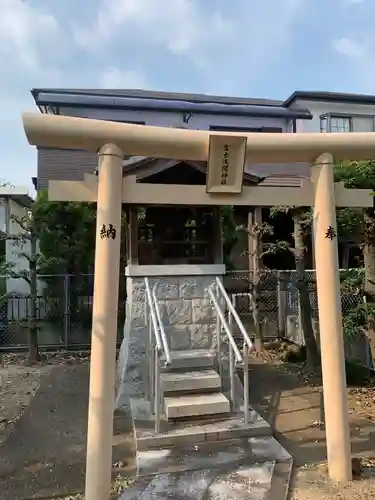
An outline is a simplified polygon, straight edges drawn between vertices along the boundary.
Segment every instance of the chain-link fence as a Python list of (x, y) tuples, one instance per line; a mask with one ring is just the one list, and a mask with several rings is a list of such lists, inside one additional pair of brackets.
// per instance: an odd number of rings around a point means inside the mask
[[(304, 339), (301, 318), (298, 283), (298, 275), (296, 270), (285, 271), (269, 270), (263, 270), (258, 278), (259, 283), (256, 288), (257, 296), (258, 315), (264, 338), (282, 337), (300, 345), (304, 345)], [(248, 271), (232, 271), (225, 276), (224, 283), (228, 293), (232, 295), (237, 312), (250, 333), (254, 333), (253, 312), (254, 286), (254, 275)], [(345, 336), (345, 349), (347, 359), (359, 362), (364, 365), (372, 368), (372, 358), (368, 340), (365, 332), (359, 329), (358, 333), (354, 338)], [(307, 284), (311, 306), (312, 322), (315, 334), (319, 339), (319, 327), (316, 276), (315, 270), (306, 270)], [(342, 289), (341, 294), (341, 302), (343, 315), (363, 303), (363, 297), (348, 292)]]
[[(28, 346), (33, 309), (36, 313), (35, 322), (37, 326), (40, 347), (58, 349), (89, 348), (91, 337), (94, 275), (44, 275), (37, 278), (37, 294), (34, 300), (31, 296), (29, 284), (22, 278), (17, 279), (0, 276), (0, 350), (11, 350), (24, 349)], [(285, 271), (268, 270), (261, 272), (257, 288), (257, 310), (259, 319), (265, 338), (283, 337), (299, 344), (304, 343), (301, 321), (296, 271)], [(254, 332), (253, 320), (254, 278), (253, 274), (247, 270), (228, 272), (224, 278), (224, 284), (227, 291), (233, 298), (237, 313), (250, 333)], [(365, 365), (369, 362), (368, 342), (364, 332), (360, 332), (356, 338), (346, 339), (346, 349), (348, 357), (362, 360)], [(316, 292), (315, 270), (307, 270), (309, 295), (312, 309), (313, 329), (319, 334), (317, 297)], [(126, 276), (120, 282), (118, 325), (118, 342), (122, 340), (122, 332), (125, 319), (126, 287)], [(344, 314), (362, 302), (362, 296), (341, 291), (342, 309)]]
[[(278, 332), (278, 272), (272, 270), (262, 271), (258, 278), (258, 285), (256, 288), (258, 296), (257, 300), (259, 321), (263, 330), (264, 337), (276, 337)], [(232, 297), (236, 310), (242, 322), (250, 332), (254, 331), (253, 312), (254, 286), (254, 275), (250, 270), (239, 271), (235, 270), (227, 273), (224, 279), (224, 285), (228, 294)]]
[[(11, 350), (24, 349), (28, 344), (30, 325), (37, 324), (39, 345), (46, 348), (82, 349), (90, 346), (91, 336), (94, 275), (81, 275), (39, 275), (37, 281), (37, 293), (35, 297), (31, 297), (29, 284), (21, 278), (0, 277), (0, 350)], [(120, 291), (118, 326), (118, 339), (121, 340), (122, 332), (125, 316), (125, 298)], [(31, 318), (35, 310), (35, 319)], [(121, 289), (126, 290), (125, 285)]]

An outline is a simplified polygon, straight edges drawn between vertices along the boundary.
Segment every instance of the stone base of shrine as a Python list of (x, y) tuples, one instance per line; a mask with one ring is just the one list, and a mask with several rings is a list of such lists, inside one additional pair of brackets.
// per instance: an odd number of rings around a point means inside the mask
[(168, 265), (142, 266), (134, 265), (126, 267), (127, 284), (126, 320), (124, 327), (124, 335), (120, 351), (117, 369), (117, 393), (121, 392), (121, 386), (123, 382), (129, 375), (129, 370), (133, 373), (132, 378), (138, 378), (142, 387), (146, 376), (146, 354), (148, 346), (149, 330), (147, 324), (147, 316), (148, 312), (145, 287), (145, 277), (149, 282), (151, 291), (155, 290), (161, 318), (167, 338), (170, 350), (211, 349), (216, 347), (216, 319), (213, 306), (209, 298), (208, 290), (217, 277), (222, 277), (225, 272), (225, 265)]

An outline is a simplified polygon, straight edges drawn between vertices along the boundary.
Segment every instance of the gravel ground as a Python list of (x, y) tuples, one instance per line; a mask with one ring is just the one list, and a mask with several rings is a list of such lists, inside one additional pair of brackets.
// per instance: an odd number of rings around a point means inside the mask
[[(60, 353), (43, 355), (43, 361), (31, 367), (26, 365), (24, 356), (16, 355), (3, 356), (0, 374), (3, 382), (3, 388), (0, 393), (0, 416), (3, 423), (0, 427), (0, 500), (27, 500), (40, 498), (44, 500), (61, 498), (79, 500), (83, 498), (82, 494), (69, 494), (83, 491), (86, 451), (86, 437), (88, 398), (89, 366), (89, 357), (87, 353)], [(115, 499), (131, 482), (134, 469), (134, 445), (130, 423), (126, 423), (123, 432), (114, 437), (113, 452), (113, 472), (112, 493)]]
[(42, 361), (32, 366), (27, 365), (25, 354), (0, 354), (0, 446), (8, 436), (17, 420), (21, 417), (26, 409), (44, 377), (48, 375), (53, 367), (57, 365), (79, 363), (86, 363), (88, 359), (88, 352), (62, 353), (48, 353), (42, 355)]
[[(352, 387), (348, 389), (348, 396), (351, 430), (354, 480), (346, 485), (333, 482), (328, 478), (325, 445), (325, 433), (320, 425), (320, 397), (322, 388), (318, 379), (307, 372), (302, 364), (283, 363), (281, 359), (285, 346), (281, 348), (276, 344), (272, 349), (272, 345), (262, 353), (255, 354), (256, 362), (251, 366), (252, 377), (258, 382), (259, 392), (253, 388), (252, 402), (269, 420), (273, 419), (277, 437), (294, 458), (295, 468), (291, 484), (289, 500), (367, 500), (375, 498), (375, 384), (362, 387)], [(269, 410), (274, 402), (276, 407)]]
[[(24, 364), (23, 356), (12, 355), (2, 356), (0, 371), (0, 498), (6, 500), (35, 498), (41, 493), (47, 499), (70, 489), (70, 485), (81, 488), (84, 475), (84, 459), (86, 415), (87, 409), (88, 353), (60, 354), (47, 355), (40, 364), (30, 367)], [(318, 381), (305, 372), (303, 365), (286, 364), (281, 361), (280, 351), (276, 348), (267, 350), (262, 354), (257, 356), (251, 368), (251, 399), (253, 404), (269, 421), (274, 422), (278, 438), (295, 459), (295, 471), (291, 487), (290, 500), (358, 500), (375, 498), (375, 389), (374, 385), (348, 389), (353, 449), (353, 455), (357, 457), (355, 480), (346, 485), (335, 484), (328, 479), (325, 458), (325, 432), (318, 427), (319, 411), (316, 404), (321, 388)], [(124, 489), (133, 480), (126, 477), (126, 450), (130, 445), (123, 443), (116, 454), (114, 469), (113, 494)], [(83, 495), (69, 496), (65, 493), (60, 500), (81, 500)], [(64, 411), (67, 407), (75, 410)], [(29, 445), (24, 446), (25, 439)]]
[(345, 485), (331, 482), (328, 477), (325, 464), (311, 467), (299, 468), (296, 472), (291, 493), (290, 500), (369, 500), (375, 497), (375, 479), (373, 466), (363, 461), (362, 467), (361, 477)]
[(42, 379), (51, 371), (51, 365), (38, 365), (34, 367), (29, 367), (22, 365), (7, 365), (0, 368), (0, 446), (5, 441), (12, 429), (15, 423), (21, 416), (29, 404), (40, 384)]

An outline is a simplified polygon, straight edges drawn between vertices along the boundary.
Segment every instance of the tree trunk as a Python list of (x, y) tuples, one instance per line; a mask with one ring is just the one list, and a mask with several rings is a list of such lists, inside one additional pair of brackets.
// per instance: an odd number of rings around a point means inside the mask
[(375, 301), (375, 246), (371, 245), (365, 243), (363, 252), (364, 256), (365, 276), (365, 290), (368, 295)]
[(295, 262), (296, 263), (297, 279), (297, 287), (299, 291), (299, 295), (301, 315), (301, 320), (302, 326), (306, 349), (307, 365), (310, 369), (316, 373), (320, 372), (320, 358), (316, 340), (313, 329), (312, 322), (312, 310), (310, 300), (305, 265), (305, 256), (304, 233), (299, 214), (293, 217), (294, 223)]
[[(364, 249), (363, 249), (365, 273), (365, 290), (368, 302), (373, 304), (375, 301), (375, 220), (373, 215), (369, 212), (365, 211), (364, 218), (364, 224), (365, 228), (364, 235)], [(367, 333), (373, 360), (375, 356), (375, 328), (374, 321), (371, 319), (369, 320)]]
[(261, 237), (257, 232), (254, 236), (253, 242), (254, 248), (253, 259), (252, 302), (252, 315), (253, 319), (254, 329), (256, 340), (256, 347), (258, 351), (262, 352), (264, 348), (264, 343), (263, 332), (260, 323), (260, 311), (259, 311), (261, 272)]
[(30, 253), (29, 271), (30, 281), (30, 302), (31, 300), (30, 308), (29, 331), (29, 340), (28, 363), (34, 363), (40, 361), (41, 357), (40, 357), (38, 341), (38, 329), (37, 306), (37, 264), (36, 260), (37, 252), (37, 241), (34, 235), (35, 231), (32, 230), (30, 246), (31, 246)]
[(342, 268), (345, 269), (349, 269), (350, 250), (350, 246), (346, 244), (343, 245), (342, 256)]

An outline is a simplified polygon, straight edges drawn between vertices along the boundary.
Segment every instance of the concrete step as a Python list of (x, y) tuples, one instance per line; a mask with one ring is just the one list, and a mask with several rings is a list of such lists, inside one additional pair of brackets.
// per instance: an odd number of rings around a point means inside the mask
[(193, 391), (197, 392), (202, 391), (218, 390), (221, 386), (221, 380), (219, 374), (213, 370), (205, 370), (201, 371), (175, 372), (166, 372), (161, 374), (161, 382), (164, 393), (168, 393), (188, 391)]
[[(187, 369), (191, 370), (203, 368), (213, 368), (216, 358), (215, 351), (210, 350), (198, 349), (192, 350), (180, 350), (171, 352), (172, 365), (162, 371), (170, 371), (176, 369)], [(166, 357), (162, 356), (160, 361), (165, 362), (165, 358)]]
[(214, 415), (228, 413), (230, 412), (230, 404), (228, 399), (221, 393), (210, 393), (208, 394), (190, 395), (175, 397), (165, 397), (164, 402), (165, 412), (167, 420), (197, 416)]
[[(168, 500), (172, 499), (187, 500), (269, 500), (270, 485), (273, 475), (274, 462), (264, 462), (246, 464), (234, 463), (222, 468), (212, 465), (204, 469), (182, 471), (170, 473), (168, 472), (149, 477), (141, 477), (121, 494), (119, 500), (133, 500), (137, 499), (148, 500)], [(284, 500), (281, 495), (279, 500)]]
[[(169, 447), (144, 451), (137, 451), (137, 477), (144, 477), (157, 476), (166, 472), (173, 473), (195, 470), (203, 471), (218, 468), (222, 470), (227, 470), (248, 465), (249, 466), (266, 462), (275, 464), (281, 461), (291, 463), (291, 456), (272, 436), (243, 439), (224, 440), (187, 445), (180, 447)], [(287, 469), (279, 470), (279, 475), (284, 477), (287, 484), (290, 476), (290, 465)], [(284, 500), (281, 487), (280, 497), (273, 497), (272, 500)], [(232, 496), (223, 496), (223, 498), (232, 500)], [(198, 498), (194, 496), (189, 498)]]

